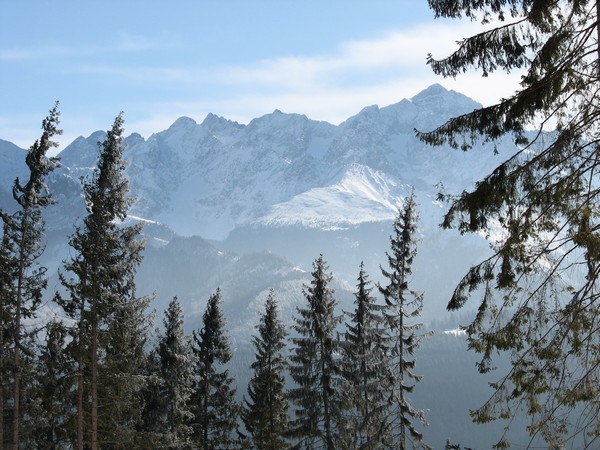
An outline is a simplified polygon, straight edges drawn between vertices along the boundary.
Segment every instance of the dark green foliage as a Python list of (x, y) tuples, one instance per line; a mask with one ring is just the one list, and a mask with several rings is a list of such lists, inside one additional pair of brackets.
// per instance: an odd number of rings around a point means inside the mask
[(289, 390), (289, 398), (296, 406), (291, 424), (291, 436), (298, 441), (294, 448), (326, 448), (330, 450), (336, 448), (338, 425), (341, 415), (341, 401), (338, 383), (338, 362), (335, 357), (339, 349), (339, 344), (334, 335), (336, 327), (341, 319), (335, 316), (336, 301), (333, 296), (333, 290), (329, 287), (332, 277), (322, 255), (313, 264), (311, 285), (306, 288), (304, 293), (307, 303), (306, 308), (298, 308), (293, 328), (299, 335), (291, 339), (293, 344), (290, 368), (290, 373), (297, 386)]
[(386, 338), (385, 333), (386, 325), (382, 305), (377, 305), (371, 294), (372, 289), (363, 265), (361, 262), (355, 299), (355, 309), (352, 314), (347, 314), (350, 320), (346, 325), (346, 331), (341, 346), (342, 355), (341, 372), (343, 378), (344, 412), (343, 424), (344, 436), (344, 448), (363, 449), (371, 449), (380, 448), (386, 441), (390, 432), (387, 421), (390, 405), (383, 386), (387, 386), (389, 369), (385, 346)]
[[(0, 311), (2, 315), (2, 335), (0, 352), (3, 380), (7, 379), (12, 390), (12, 415), (11, 420), (12, 446), (16, 448), (22, 441), (22, 435), (28, 432), (21, 429), (23, 418), (31, 417), (21, 408), (27, 406), (22, 400), (32, 396), (25, 391), (31, 384), (31, 372), (35, 350), (34, 342), (36, 330), (27, 329), (23, 321), (35, 318), (40, 304), (43, 290), (46, 286), (46, 268), (41, 266), (38, 261), (44, 249), (43, 239), (44, 233), (43, 208), (54, 203), (46, 185), (46, 177), (57, 165), (56, 158), (47, 158), (46, 153), (57, 144), (52, 140), (55, 135), (60, 135), (58, 102), (42, 123), (42, 136), (28, 150), (25, 161), (29, 171), (29, 177), (25, 185), (16, 177), (13, 187), (13, 197), (18, 206), (17, 211), (11, 216), (0, 210), (0, 217), (3, 223), (3, 233), (0, 258), (3, 272), (0, 282)], [(2, 419), (2, 432), (1, 441), (8, 440), (5, 431), (7, 423)], [(7, 404), (2, 391), (2, 402), (3, 409)]]
[(234, 434), (237, 424), (239, 406), (235, 403), (235, 389), (233, 385), (233, 379), (229, 374), (229, 370), (224, 367), (232, 358), (232, 353), (229, 340), (225, 334), (225, 319), (220, 305), (221, 299), (219, 289), (209, 299), (203, 318), (201, 331), (194, 332), (192, 347), (195, 358), (195, 365), (194, 370), (195, 382), (194, 391), (192, 397), (194, 418), (192, 426), (194, 431), (193, 439), (197, 448), (207, 450), (234, 448), (236, 440)]
[(423, 325), (415, 321), (423, 308), (423, 294), (410, 289), (409, 284), (412, 273), (412, 266), (417, 250), (417, 242), (416, 237), (418, 216), (413, 195), (407, 198), (393, 225), (394, 233), (390, 238), (391, 252), (387, 253), (388, 269), (381, 268), (382, 274), (387, 280), (387, 286), (377, 286), (386, 301), (385, 316), (388, 327), (388, 335), (386, 341), (388, 361), (387, 366), (390, 382), (381, 388), (388, 388), (391, 405), (389, 423), (392, 441), (402, 450), (406, 450), (408, 441), (415, 447), (429, 448), (423, 441), (422, 433), (415, 428), (415, 421), (426, 424), (424, 412), (413, 407), (408, 398), (421, 377), (413, 372), (416, 362), (414, 354), (425, 334), (418, 334)]
[(36, 362), (35, 381), (34, 389), (35, 413), (34, 419), (36, 423), (35, 435), (30, 438), (31, 446), (36, 448), (53, 449), (61, 449), (67, 447), (70, 443), (70, 436), (73, 431), (73, 423), (68, 420), (73, 417), (69, 412), (74, 401), (73, 382), (72, 384), (73, 363), (65, 349), (68, 336), (66, 328), (59, 322), (50, 322), (46, 327), (45, 345), (40, 348), (40, 352)]
[(194, 417), (191, 408), (191, 396), (193, 391), (192, 380), (193, 361), (190, 342), (183, 329), (184, 321), (183, 312), (176, 296), (169, 304), (163, 320), (165, 330), (159, 341), (157, 352), (159, 359), (159, 383), (160, 419), (158, 431), (166, 448), (190, 448), (192, 429), (190, 425)]
[(265, 303), (265, 310), (257, 327), (259, 334), (253, 337), (252, 341), (256, 351), (255, 360), (252, 364), (253, 375), (248, 387), (248, 395), (249, 399), (245, 401), (245, 407), (242, 418), (255, 448), (267, 450), (282, 450), (289, 447), (287, 441), (284, 436), (288, 428), (288, 403), (284, 392), (285, 386), (284, 372), (287, 364), (282, 353), (285, 347), (285, 340), (286, 332), (283, 324), (278, 316), (277, 303), (271, 289)]
[[(452, 2), (429, 0), (436, 16), (478, 18), (499, 20), (494, 28), (463, 40), (456, 51), (445, 59), (428, 61), (435, 73), (453, 77), (473, 67), (482, 69), (484, 75), (498, 69), (523, 71), (520, 90), (500, 103), (451, 120), (434, 131), (418, 134), (425, 142), (469, 149), (480, 136), (486, 141), (494, 141), (505, 135), (512, 135), (515, 143), (514, 154), (472, 190), (454, 198), (444, 220), (444, 227), (457, 226), (461, 232), (493, 233), (501, 237), (496, 243), (494, 256), (473, 267), (458, 285), (448, 307), (453, 310), (462, 307), (473, 295), (482, 296), (476, 320), (466, 328), (471, 347), (483, 354), (480, 370), (489, 371), (492, 353), (499, 349), (512, 354), (513, 368), (494, 385), (495, 393), (482, 408), (473, 412), (474, 421), (485, 422), (499, 417), (510, 418), (516, 409), (523, 408), (530, 416), (530, 435), (543, 437), (552, 446), (560, 446), (574, 434), (588, 435), (587, 439), (600, 438), (600, 404), (597, 400), (600, 375), (600, 337), (597, 322), (600, 312), (597, 284), (600, 262), (598, 178), (600, 141), (599, 77), (600, 69), (600, 2), (586, 0), (550, 2), (517, 0)], [(544, 128), (556, 128), (552, 133), (525, 133), (528, 128)], [(506, 446), (506, 439), (502, 436), (497, 447)]]
[[(140, 421), (142, 380), (141, 371), (145, 358), (143, 351), (150, 322), (145, 313), (149, 298), (136, 298), (134, 276), (142, 257), (143, 243), (138, 237), (141, 231), (141, 225), (123, 226), (131, 200), (128, 196), (128, 184), (124, 174), (125, 163), (122, 158), (123, 116), (119, 115), (108, 132), (106, 141), (101, 144), (98, 168), (90, 179), (84, 181), (83, 190), (88, 213), (82, 227), (78, 227), (70, 241), (75, 256), (64, 267), (74, 276), (68, 280), (63, 274), (60, 279), (70, 295), (70, 299), (56, 299), (74, 323), (72, 331), (73, 339), (70, 350), (77, 365), (77, 378), (78, 400), (76, 405), (78, 446), (82, 446), (85, 439), (94, 448), (100, 443), (109, 442), (114, 446), (132, 447), (134, 441), (136, 424)], [(89, 424), (83, 425), (84, 416), (90, 417)]]

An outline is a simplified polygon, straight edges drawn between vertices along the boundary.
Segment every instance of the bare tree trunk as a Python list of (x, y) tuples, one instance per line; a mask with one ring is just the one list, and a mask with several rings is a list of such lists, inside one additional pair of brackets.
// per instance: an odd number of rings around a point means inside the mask
[(84, 351), (84, 319), (85, 301), (82, 297), (80, 310), (79, 331), (78, 365), (77, 386), (77, 450), (84, 450), (84, 429), (83, 425), (84, 407), (84, 357), (83, 359)]
[(97, 450), (98, 442), (98, 374), (97, 359), (98, 331), (96, 303), (97, 301), (96, 297), (92, 298), (91, 319), (91, 390), (91, 450)]
[(3, 322), (4, 314), (4, 299), (0, 297), (0, 379), (2, 379), (2, 383), (0, 383), (0, 448), (4, 448), (4, 382), (5, 384), (4, 375), (4, 320)]
[[(23, 251), (25, 244), (25, 219), (21, 221), (19, 256), (19, 267), (17, 285), (15, 316), (14, 349), (14, 380), (13, 395), (14, 399), (13, 412), (13, 449), (19, 450), (20, 434), (20, 417), (21, 413), (20, 409), (21, 397), (20, 389), (21, 379), (21, 358), (20, 354), (21, 336), (21, 315), (23, 295), (23, 286), (25, 267), (25, 258)], [(26, 210), (23, 215), (24, 218), (27, 216)]]

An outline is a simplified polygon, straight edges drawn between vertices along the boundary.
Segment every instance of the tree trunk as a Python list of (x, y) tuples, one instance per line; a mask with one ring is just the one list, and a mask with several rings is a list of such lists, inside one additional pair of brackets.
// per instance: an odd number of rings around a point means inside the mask
[(84, 311), (85, 301), (82, 297), (81, 302), (79, 328), (78, 368), (77, 391), (77, 446), (78, 450), (84, 450), (84, 430), (83, 425), (84, 407), (83, 403), (84, 395), (84, 357), (83, 359), (84, 351)]
[(15, 312), (14, 352), (14, 380), (13, 395), (14, 399), (13, 412), (13, 449), (19, 450), (20, 434), (20, 405), (21, 395), (20, 391), (21, 377), (21, 359), (20, 355), (21, 335), (21, 318), (23, 283), (25, 268), (25, 257), (24, 253), (25, 239), (25, 219), (28, 211), (24, 211), (21, 223), (21, 233), (19, 247), (19, 267), (17, 285)]
[[(4, 299), (0, 297), (0, 378), (4, 380), (4, 317)], [(0, 386), (0, 448), (4, 448), (4, 381)]]
[(97, 362), (98, 328), (97, 312), (96, 308), (97, 299), (95, 295), (92, 299), (91, 318), (91, 389), (91, 450), (97, 450), (98, 446), (98, 371)]

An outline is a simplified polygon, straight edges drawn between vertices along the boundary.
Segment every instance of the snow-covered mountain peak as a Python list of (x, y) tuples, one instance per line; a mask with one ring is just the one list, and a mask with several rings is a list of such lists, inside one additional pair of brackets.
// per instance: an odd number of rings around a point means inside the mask
[(458, 115), (467, 113), (482, 107), (481, 104), (466, 96), (453, 90), (449, 90), (438, 84), (434, 84), (429, 87), (410, 99), (417, 108), (418, 113), (415, 117), (415, 125), (421, 130), (426, 131), (437, 127), (441, 125), (449, 119)]
[(210, 130), (220, 130), (228, 128), (244, 129), (244, 125), (240, 124), (239, 123), (214, 114), (209, 112), (200, 126), (205, 129)]
[(175, 122), (170, 126), (168, 130), (173, 131), (182, 129), (186, 130), (197, 127), (198, 126), (197, 122), (193, 119), (189, 117), (185, 116), (182, 116), (175, 120)]
[(76, 139), (63, 150), (58, 156), (60, 157), (61, 165), (66, 168), (77, 169), (95, 167), (96, 165), (99, 152), (99, 143), (105, 141), (107, 136), (106, 131), (96, 131), (86, 138), (81, 136)]
[(268, 226), (282, 226), (297, 225), (310, 228), (333, 229), (355, 225), (367, 222), (375, 222), (393, 219), (397, 212), (397, 208), (409, 188), (383, 173), (361, 164), (352, 164), (342, 170), (335, 178), (330, 185), (314, 188), (295, 196), (289, 201), (274, 205), (269, 212), (256, 222)]

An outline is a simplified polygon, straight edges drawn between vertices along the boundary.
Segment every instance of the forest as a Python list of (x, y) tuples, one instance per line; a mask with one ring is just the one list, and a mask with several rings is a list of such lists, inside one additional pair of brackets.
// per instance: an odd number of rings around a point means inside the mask
[[(269, 296), (252, 342), (256, 352), (246, 396), (241, 404), (235, 400), (236, 386), (226, 366), (233, 356), (218, 289), (208, 300), (201, 327), (190, 336), (185, 336), (183, 312), (176, 297), (171, 301), (163, 319), (164, 328), (154, 348), (149, 345), (152, 319), (147, 310), (151, 298), (137, 297), (134, 276), (143, 248), (140, 225), (122, 226), (130, 202), (122, 152), (123, 115), (118, 116), (102, 145), (97, 171), (82, 186), (88, 213), (69, 241), (74, 252), (59, 275), (66, 295), (57, 292), (53, 299), (68, 320), (57, 320), (32, 328), (46, 283), (37, 260), (43, 250), (43, 207), (52, 203), (51, 195), (45, 191), (43, 179), (58, 163), (46, 155), (54, 135), (60, 134), (58, 104), (43, 122), (43, 135), (27, 154), (30, 178), (24, 186), (17, 178), (14, 185), (15, 199), (22, 208), (12, 215), (2, 213), (4, 228), (2, 247), (2, 354), (3, 388), (1, 393), (3, 442), (28, 448), (223, 448), (406, 448), (408, 442), (421, 443), (423, 437), (412, 422), (427, 423), (423, 412), (411, 405), (408, 395), (420, 378), (414, 371), (414, 351), (423, 337), (418, 320), (423, 294), (411, 290), (408, 283), (416, 250), (417, 211), (413, 197), (408, 197), (394, 224), (387, 269), (382, 271), (389, 284), (377, 287), (386, 304), (376, 304), (368, 278), (362, 266), (358, 278), (354, 313), (338, 316), (329, 270), (322, 255), (314, 261), (311, 284), (305, 288), (306, 305), (298, 309), (293, 330), (286, 330), (278, 315), (277, 300), (272, 292)], [(286, 386), (286, 373), (295, 381), (293, 389)], [(284, 354), (290, 333), (289, 362)]]
[[(0, 278), (0, 441), (4, 448), (202, 448), (328, 449), (429, 448), (422, 426), (427, 420), (424, 405), (413, 405), (409, 399), (421, 380), (414, 351), (427, 336), (419, 320), (424, 294), (410, 289), (412, 263), (417, 251), (418, 210), (413, 197), (407, 196), (395, 220), (381, 274), (387, 282), (372, 284), (362, 267), (357, 277), (354, 310), (346, 314), (337, 311), (331, 275), (323, 254), (314, 260), (310, 283), (304, 287), (305, 304), (297, 308), (292, 329), (283, 327), (274, 293), (267, 298), (252, 341), (256, 356), (249, 369), (252, 375), (241, 403), (237, 401), (234, 380), (225, 366), (233, 357), (218, 289), (208, 300), (200, 328), (187, 337), (183, 330), (184, 316), (176, 297), (164, 313), (162, 332), (153, 346), (149, 338), (154, 318), (147, 312), (153, 298), (137, 296), (134, 276), (143, 256), (142, 225), (124, 225), (130, 205), (123, 153), (123, 114), (118, 115), (101, 146), (97, 169), (81, 183), (87, 214), (69, 239), (70, 255), (59, 272), (62, 290), (46, 300), (47, 270), (38, 261), (44, 250), (44, 209), (55, 202), (44, 181), (60, 162), (48, 154), (60, 132), (58, 102), (42, 122), (42, 135), (26, 152), (27, 180), (15, 179), (12, 191), (16, 212), (1, 211)], [(455, 288), (447, 309), (454, 310), (476, 301), (476, 316), (464, 329), (469, 347), (480, 355), (478, 369), (483, 375), (493, 369), (498, 353), (509, 355), (510, 367), (492, 387), (492, 396), (470, 415), (475, 423), (514, 419), (519, 410), (528, 417), (527, 433), (552, 448), (597, 448), (600, 441), (600, 351), (598, 278), (600, 270), (600, 216), (597, 176), (600, 147), (600, 3), (596, 1), (428, 1), (436, 17), (479, 20), (486, 29), (460, 42), (454, 54), (439, 60), (430, 55), (427, 62), (436, 74), (453, 78), (474, 67), (485, 75), (498, 70), (523, 70), (521, 87), (512, 97), (452, 119), (432, 131), (414, 130), (421, 141), (467, 151), (482, 142), (491, 146), (505, 134), (514, 140), (514, 154), (468, 191), (455, 195), (440, 191), (439, 200), (448, 204), (442, 227), (488, 235), (495, 226), (503, 231), (493, 243), (493, 255), (470, 268)], [(42, 322), (38, 313), (41, 303), (49, 301), (62, 310), (63, 321)], [(508, 426), (493, 448), (509, 448)], [(461, 444), (448, 441), (445, 448), (461, 448)], [(378, 292), (385, 302), (377, 303), (372, 292)], [(526, 131), (539, 130), (532, 140)]]

